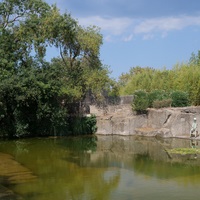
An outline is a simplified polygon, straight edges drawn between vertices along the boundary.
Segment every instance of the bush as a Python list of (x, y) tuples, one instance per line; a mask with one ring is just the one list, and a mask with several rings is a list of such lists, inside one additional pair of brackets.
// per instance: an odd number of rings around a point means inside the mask
[(89, 116), (84, 117), (85, 132), (87, 134), (94, 134), (97, 130), (96, 122), (97, 124), (96, 116), (94, 115), (90, 115), (92, 116), (87, 117)]
[(94, 134), (97, 130), (96, 121), (97, 123), (96, 116), (94, 115), (90, 115), (92, 116), (76, 117), (70, 117), (69, 122), (70, 126), (69, 128), (69, 132), (74, 135), (81, 135), (90, 134)]
[(139, 91), (135, 91), (134, 96), (132, 107), (137, 113), (138, 114), (146, 113), (148, 107), (158, 108), (171, 107), (181, 107), (188, 106), (189, 104), (189, 97), (187, 93), (186, 92), (178, 91), (174, 91), (170, 94), (162, 90), (155, 90), (151, 92), (148, 94), (146, 91), (142, 90), (137, 90)]
[(153, 90), (153, 91), (149, 93), (149, 107), (155, 107), (153, 106), (155, 101), (159, 104), (159, 102), (164, 100), (169, 99), (168, 94), (163, 90)]
[(189, 105), (189, 97), (188, 93), (181, 91), (173, 91), (171, 94), (172, 103), (172, 107), (184, 107)]
[(162, 100), (158, 101), (160, 100), (155, 100), (153, 103), (153, 108), (158, 108), (171, 107), (172, 101), (172, 99), (163, 99), (165, 100)]
[(135, 110), (137, 113), (138, 114), (146, 113), (146, 111), (149, 105), (149, 101), (148, 94), (147, 92), (142, 90), (139, 90), (134, 92), (134, 97), (132, 106), (133, 110)]

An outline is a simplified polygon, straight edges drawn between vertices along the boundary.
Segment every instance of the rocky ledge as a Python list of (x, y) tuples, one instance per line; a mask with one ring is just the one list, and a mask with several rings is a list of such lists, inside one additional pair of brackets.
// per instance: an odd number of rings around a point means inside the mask
[[(98, 109), (94, 107), (91, 107), (91, 112), (97, 116), (97, 123), (98, 129), (97, 134), (101, 134), (108, 135), (112, 134), (121, 135), (131, 135), (152, 136), (168, 138), (170, 137), (189, 138), (190, 136), (190, 132), (194, 117), (197, 118), (197, 124), (200, 123), (200, 107), (189, 107), (175, 108), (169, 107), (171, 108), (153, 109), (148, 109), (147, 114), (139, 115), (134, 114), (130, 105), (125, 105), (109, 106), (104, 110)], [(199, 127), (197, 127), (199, 133)]]

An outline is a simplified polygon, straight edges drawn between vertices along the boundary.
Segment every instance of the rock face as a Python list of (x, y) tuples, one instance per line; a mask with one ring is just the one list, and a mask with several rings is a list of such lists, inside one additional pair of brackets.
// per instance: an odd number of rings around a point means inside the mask
[[(167, 138), (172, 137), (190, 138), (190, 130), (195, 116), (197, 119), (197, 123), (200, 123), (200, 107), (165, 108), (159, 109), (148, 109), (148, 113), (144, 115), (137, 115), (133, 113), (132, 109), (130, 104), (124, 104), (122, 105), (111, 105), (106, 107), (106, 109), (98, 109), (94, 106), (90, 106), (90, 113), (97, 115), (97, 123), (98, 129), (97, 134), (101, 134), (108, 135), (112, 134), (125, 135), (133, 135), (150, 136), (163, 137)], [(197, 127), (198, 131), (199, 133), (199, 127)]]

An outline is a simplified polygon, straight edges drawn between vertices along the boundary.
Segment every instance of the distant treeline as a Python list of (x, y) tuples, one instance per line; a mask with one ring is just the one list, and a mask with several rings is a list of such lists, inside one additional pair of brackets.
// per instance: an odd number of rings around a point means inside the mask
[(143, 68), (141, 67), (132, 67), (129, 72), (120, 76), (118, 81), (119, 87), (120, 95), (130, 95), (134, 94), (138, 90), (143, 90), (150, 93), (156, 90), (164, 91), (167, 95), (175, 91), (179, 91), (185, 93), (188, 98), (188, 105), (200, 105), (200, 50), (196, 56), (193, 52), (189, 63), (179, 64), (175, 65), (171, 70), (163, 69), (161, 70), (148, 67)]

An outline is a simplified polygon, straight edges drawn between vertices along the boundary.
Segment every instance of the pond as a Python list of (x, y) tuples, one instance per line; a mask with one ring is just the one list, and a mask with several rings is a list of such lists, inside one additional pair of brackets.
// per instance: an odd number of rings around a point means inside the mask
[[(86, 136), (82, 137), (56, 138), (42, 138), (11, 140), (0, 140), (0, 199), (48, 200), (134, 200), (155, 200), (160, 199), (165, 200), (169, 199), (172, 200), (179, 199), (183, 200), (194, 199), (200, 196), (200, 159), (198, 155), (170, 155), (166, 150), (178, 147), (191, 147), (191, 141), (184, 139), (160, 139), (143, 137), (123, 136)], [(198, 142), (194, 141), (197, 149), (198, 147)]]

